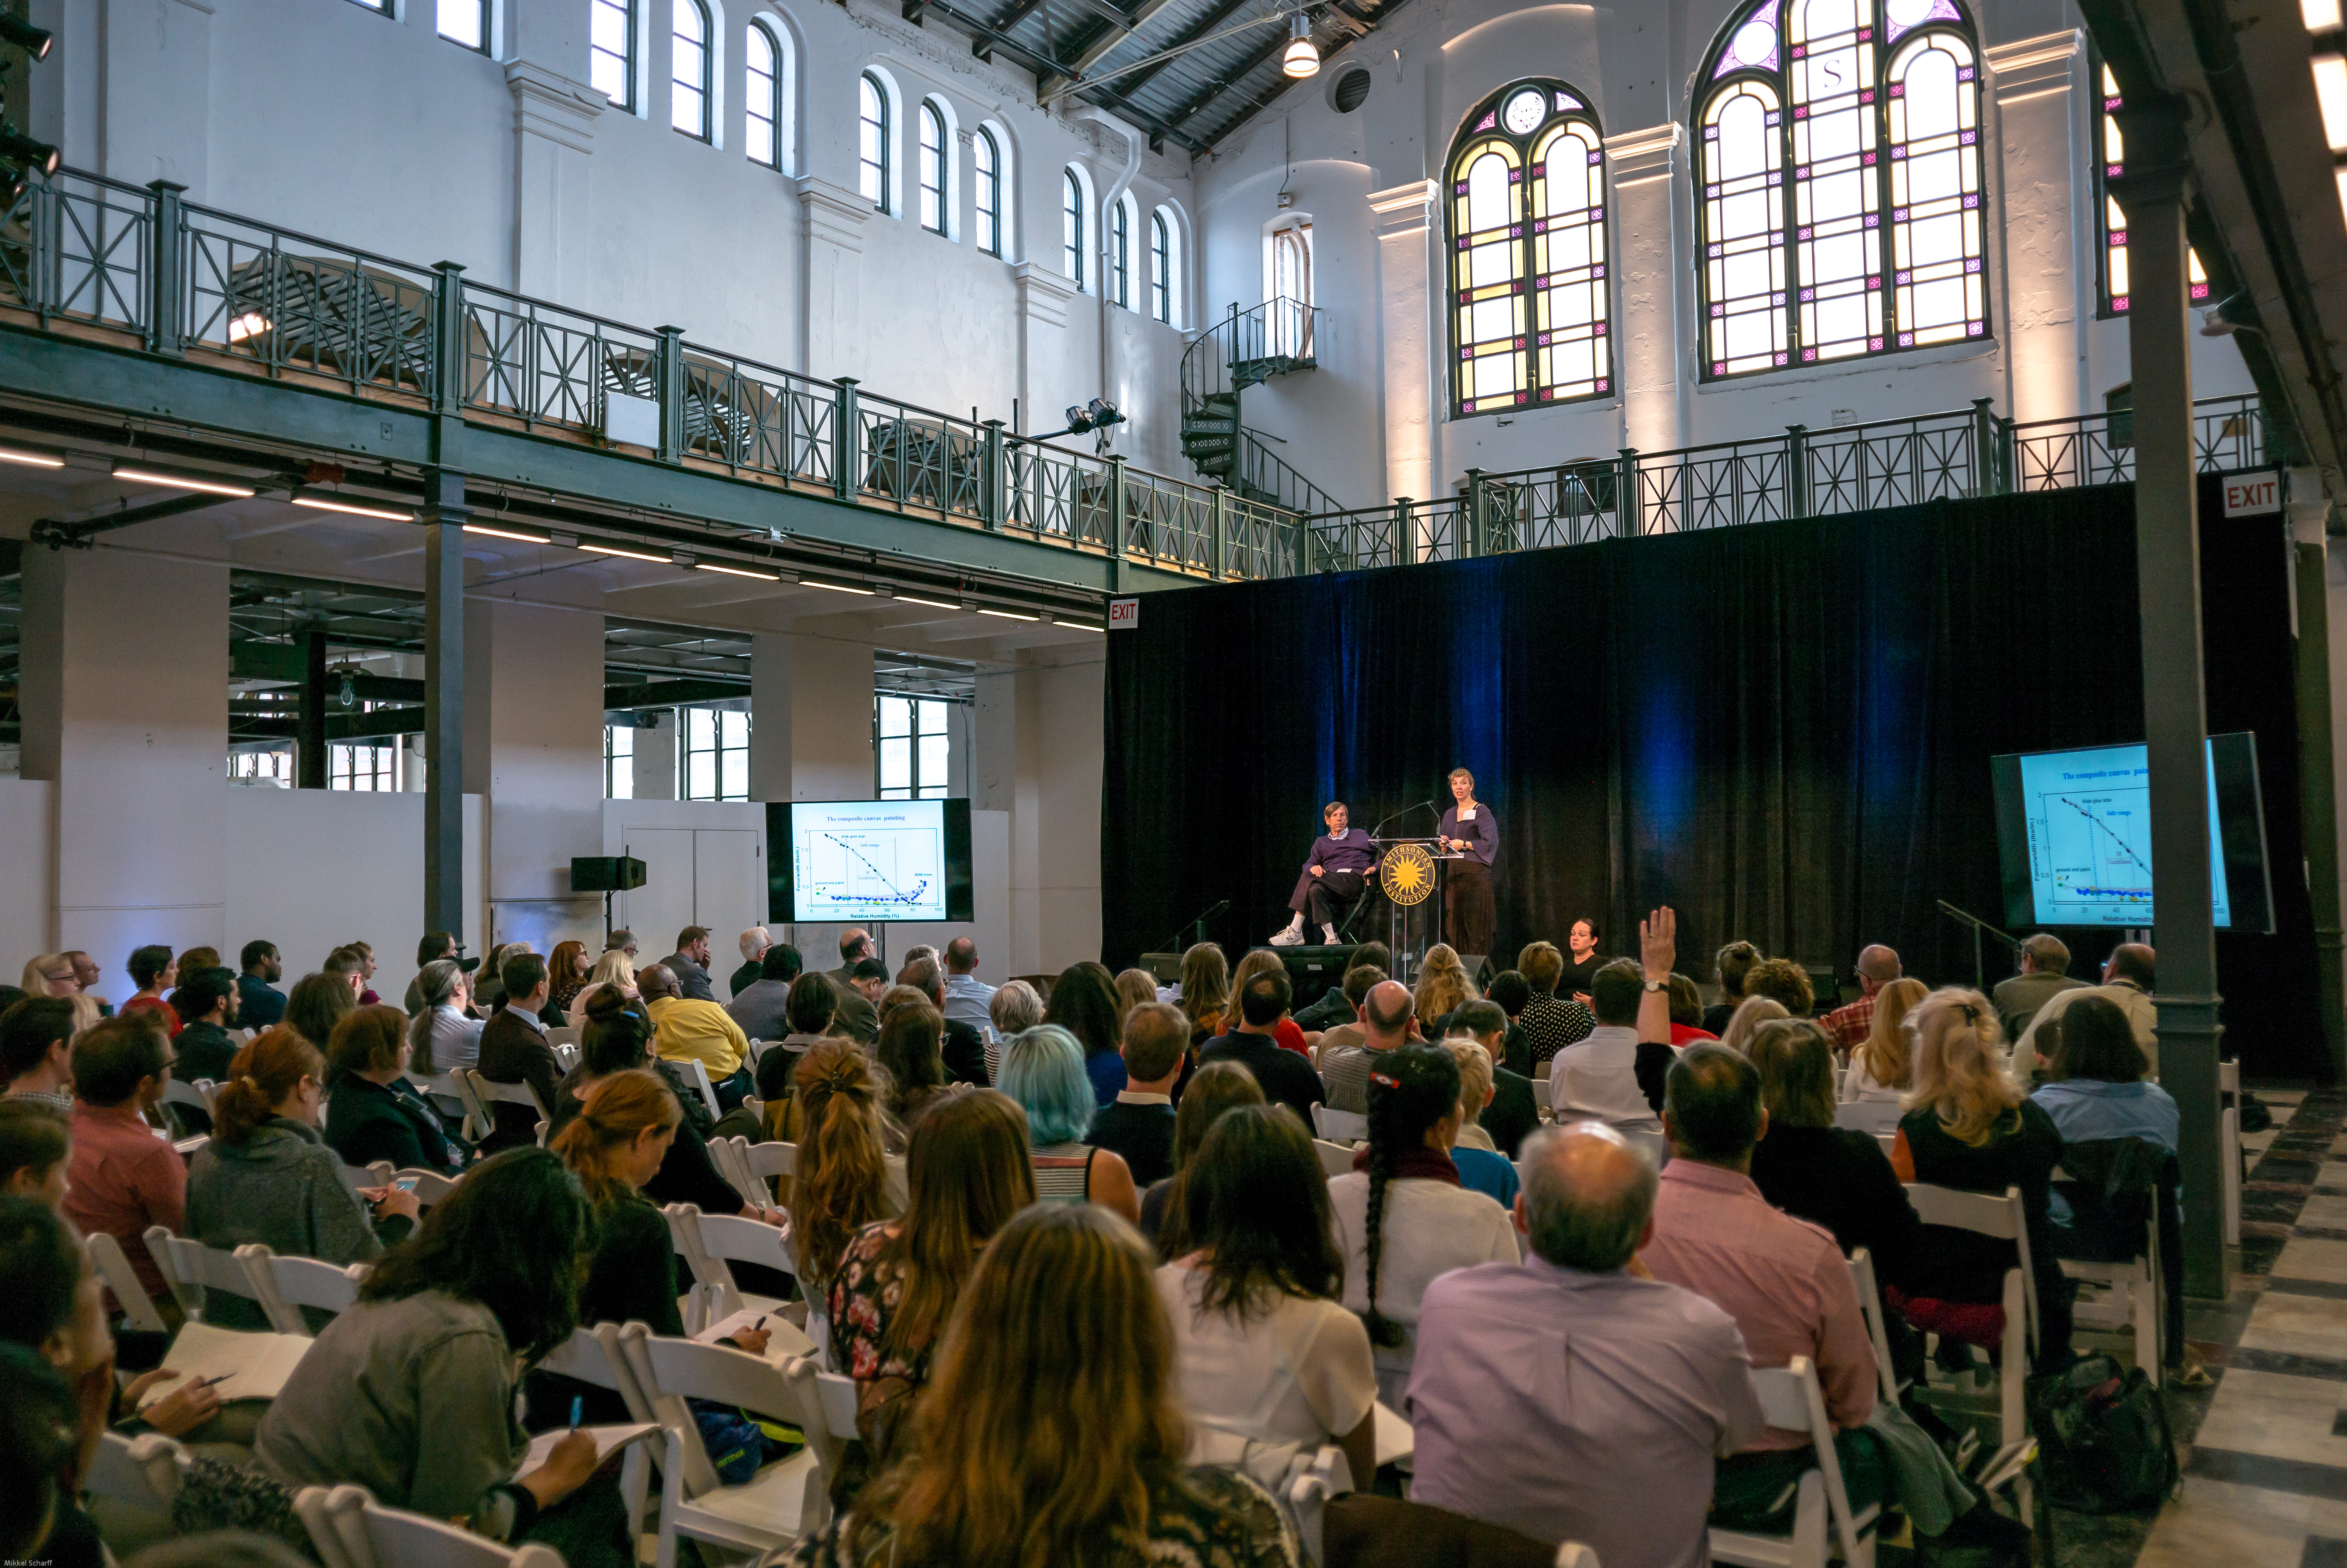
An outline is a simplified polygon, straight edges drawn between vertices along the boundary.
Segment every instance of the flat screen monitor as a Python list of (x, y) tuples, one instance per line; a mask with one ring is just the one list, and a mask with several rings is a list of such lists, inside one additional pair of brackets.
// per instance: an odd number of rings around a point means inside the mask
[[(2148, 927), (2154, 924), (2152, 857), (2147, 747), (2136, 743), (2057, 752), (1998, 755), (1991, 759), (2007, 921), (2016, 927)], [(2212, 736), (2207, 741), (2205, 775), (2214, 923), (2218, 928), (2271, 931), (2272, 907), (2254, 734), (2240, 733)]]
[(766, 805), (769, 877), (769, 921), (781, 923), (967, 922), (974, 918), (969, 806), (967, 798), (770, 803)]

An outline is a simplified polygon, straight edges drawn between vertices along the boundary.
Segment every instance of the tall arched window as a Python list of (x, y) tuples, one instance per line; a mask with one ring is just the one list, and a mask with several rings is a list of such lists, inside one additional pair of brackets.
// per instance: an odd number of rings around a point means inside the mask
[(1085, 287), (1084, 249), (1085, 245), (1085, 203), (1083, 189), (1073, 169), (1063, 170), (1063, 273), (1081, 289)]
[(973, 136), (973, 159), (976, 188), (974, 192), (979, 249), (989, 254), (1001, 256), (1003, 250), (1001, 235), (1002, 192), (1000, 152), (991, 132), (981, 126)]
[(1171, 294), (1172, 256), (1169, 226), (1163, 211), (1152, 214), (1150, 263), (1150, 315), (1158, 322), (1171, 323)]
[(923, 227), (939, 234), (946, 233), (946, 131), (943, 117), (935, 104), (923, 102), (919, 114), (920, 149), (919, 153), (920, 220)]
[(604, 93), (611, 103), (631, 113), (635, 108), (636, 15), (635, 0), (590, 0), (589, 76), (591, 86)]
[(1461, 416), (1607, 394), (1612, 390), (1602, 134), (1595, 116), (1578, 91), (1561, 82), (1535, 80), (1511, 85), (1472, 111), (1450, 159), (1445, 209), (1449, 237), (1453, 411)]
[(1115, 304), (1129, 309), (1132, 304), (1131, 280), (1131, 222), (1128, 196), (1114, 203), (1106, 216), (1109, 225), (1109, 251), (1107, 268), (1108, 298)]
[(747, 155), (753, 160), (778, 169), (784, 168), (783, 128), (786, 118), (783, 89), (782, 52), (764, 21), (753, 21), (745, 34), (746, 100), (745, 141)]
[[(2100, 313), (2111, 316), (2128, 313), (2130, 302), (2127, 220), (2117, 202), (2107, 193), (2107, 182), (2124, 174), (2125, 144), (2115, 115), (2124, 106), (2116, 80), (2107, 66), (2097, 64), (2102, 104), (2097, 117), (2096, 189), (2099, 199), (2097, 219), (2103, 238)], [(2193, 302), (2206, 302), (2211, 290), (2197, 251), (2188, 247), (2188, 293)]]
[(710, 17), (700, 0), (672, 0), (672, 71), (671, 123), (673, 129), (705, 141), (712, 139)]
[(881, 212), (888, 210), (890, 149), (889, 99), (886, 89), (869, 71), (860, 77), (859, 87), (859, 190)]
[(1706, 379), (1987, 336), (1978, 52), (1972, 26), (1956, 0), (1759, 0), (1729, 22), (1701, 72), (1696, 133)]

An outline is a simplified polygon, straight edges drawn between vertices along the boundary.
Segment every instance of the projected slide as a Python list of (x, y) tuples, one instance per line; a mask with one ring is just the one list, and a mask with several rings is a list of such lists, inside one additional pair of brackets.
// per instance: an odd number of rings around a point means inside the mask
[[(2028, 873), (2037, 924), (2145, 927), (2152, 923), (2153, 876), (2147, 763), (2142, 744), (2020, 756), (2018, 784), (2027, 844)], [(2213, 764), (2209, 769), (2208, 804), (2215, 925), (2230, 925)]]
[(931, 800), (837, 803), (794, 803), (790, 809), (794, 888), (800, 920), (845, 922), (940, 921), (948, 918), (944, 802)]

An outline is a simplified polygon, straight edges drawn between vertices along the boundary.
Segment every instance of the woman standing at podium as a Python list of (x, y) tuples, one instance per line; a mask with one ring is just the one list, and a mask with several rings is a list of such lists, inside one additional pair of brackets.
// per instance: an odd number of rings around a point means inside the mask
[(1489, 808), (1474, 798), (1472, 775), (1464, 767), (1452, 770), (1447, 780), (1455, 803), (1442, 816), (1439, 831), (1442, 850), (1457, 857), (1447, 861), (1444, 884), (1445, 938), (1460, 954), (1490, 955), (1495, 936), (1495, 905), (1491, 869), (1497, 848), (1496, 825)]

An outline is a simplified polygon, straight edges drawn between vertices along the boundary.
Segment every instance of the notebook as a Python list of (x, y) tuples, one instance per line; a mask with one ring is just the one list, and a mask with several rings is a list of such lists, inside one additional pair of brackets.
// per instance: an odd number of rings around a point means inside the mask
[(308, 1337), (261, 1332), (233, 1331), (190, 1320), (179, 1332), (160, 1365), (165, 1368), (183, 1373), (183, 1377), (164, 1380), (147, 1391), (139, 1402), (142, 1410), (200, 1380), (216, 1379), (214, 1390), (222, 1402), (241, 1399), (272, 1399), (278, 1396), (313, 1342)]

